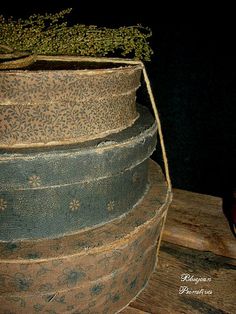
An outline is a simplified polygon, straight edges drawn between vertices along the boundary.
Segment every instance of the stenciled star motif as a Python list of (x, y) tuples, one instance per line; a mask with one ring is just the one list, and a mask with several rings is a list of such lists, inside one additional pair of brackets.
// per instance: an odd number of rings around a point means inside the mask
[(34, 188), (41, 186), (41, 179), (40, 177), (36, 175), (31, 175), (33, 176), (29, 177), (29, 185)]
[(74, 199), (70, 202), (69, 207), (71, 211), (75, 211), (79, 209), (80, 207), (80, 201), (78, 199)]
[(107, 209), (109, 212), (113, 211), (115, 205), (115, 201), (109, 201), (107, 205)]
[(0, 211), (4, 211), (7, 207), (7, 201), (2, 198), (0, 198)]

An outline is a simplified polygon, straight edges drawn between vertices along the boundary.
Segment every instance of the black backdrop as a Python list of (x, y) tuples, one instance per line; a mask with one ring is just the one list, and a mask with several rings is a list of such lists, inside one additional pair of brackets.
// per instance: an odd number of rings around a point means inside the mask
[[(153, 5), (154, 1), (145, 1), (145, 6), (136, 4), (135, 8), (128, 9), (124, 3), (111, 1), (106, 3), (97, 1), (69, 0), (65, 1), (31, 2), (21, 1), (20, 7), (15, 7), (10, 3), (5, 3), (1, 13), (5, 15), (12, 15), (16, 17), (26, 17), (30, 14), (35, 13), (55, 12), (70, 7), (74, 8), (69, 18), (71, 22), (87, 24), (96, 24), (101, 26), (114, 27), (125, 25), (133, 25), (139, 23), (152, 28), (153, 34), (151, 41), (152, 46), (155, 52), (151, 62), (147, 64), (147, 68), (158, 105), (161, 117), (173, 186), (178, 188), (220, 196), (236, 187), (235, 173), (235, 140), (236, 136), (235, 117), (236, 89), (235, 91), (236, 76), (235, 49), (233, 49), (233, 28), (225, 22), (223, 26), (219, 24), (202, 25), (200, 20), (198, 24), (160, 24), (156, 19)], [(146, 94), (142, 89), (139, 93), (139, 100), (148, 105), (148, 99)], [(160, 150), (158, 149), (152, 157), (161, 163), (161, 157)]]

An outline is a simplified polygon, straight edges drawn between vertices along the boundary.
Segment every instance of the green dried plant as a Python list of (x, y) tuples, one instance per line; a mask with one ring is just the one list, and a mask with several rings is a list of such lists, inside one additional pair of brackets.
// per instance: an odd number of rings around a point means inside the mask
[(115, 28), (98, 27), (93, 25), (87, 25), (77, 24), (69, 26), (64, 17), (71, 12), (71, 8), (55, 14), (47, 14), (43, 15), (35, 14), (24, 20), (22, 19), (15, 20), (11, 18), (7, 19), (0, 15), (0, 52), (5, 52), (5, 60), (10, 54), (14, 58), (14, 53), (16, 50), (15, 57), (20, 53), (23, 54), (27, 52), (31, 54), (56, 55), (99, 56), (126, 56), (137, 59), (146, 61), (150, 60), (151, 55), (153, 52), (148, 43), (148, 39), (152, 34), (150, 29), (141, 25)]

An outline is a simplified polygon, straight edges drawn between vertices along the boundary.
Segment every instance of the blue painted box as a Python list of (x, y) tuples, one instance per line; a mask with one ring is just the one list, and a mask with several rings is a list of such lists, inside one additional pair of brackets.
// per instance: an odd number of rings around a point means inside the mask
[(128, 212), (141, 200), (148, 188), (148, 171), (147, 160), (155, 148), (156, 144), (156, 133), (157, 127), (152, 116), (147, 109), (138, 106), (140, 117), (134, 125), (116, 134), (112, 134), (104, 138), (72, 145), (53, 147), (10, 150), (0, 150), (0, 241), (8, 241), (24, 239), (53, 238), (80, 231), (79, 230), (108, 222)]

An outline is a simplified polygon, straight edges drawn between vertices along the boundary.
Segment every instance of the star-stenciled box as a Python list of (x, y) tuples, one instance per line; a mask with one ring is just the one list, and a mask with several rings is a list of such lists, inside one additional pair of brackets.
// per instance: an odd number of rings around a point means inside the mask
[(147, 109), (139, 106), (140, 118), (130, 127), (116, 134), (112, 134), (104, 138), (72, 145), (53, 147), (10, 150), (0, 152), (0, 240), (6, 241), (35, 238), (52, 238), (75, 232), (82, 229), (108, 222), (128, 212), (141, 200), (148, 188), (148, 173), (147, 160), (155, 148), (156, 144), (156, 124)]

